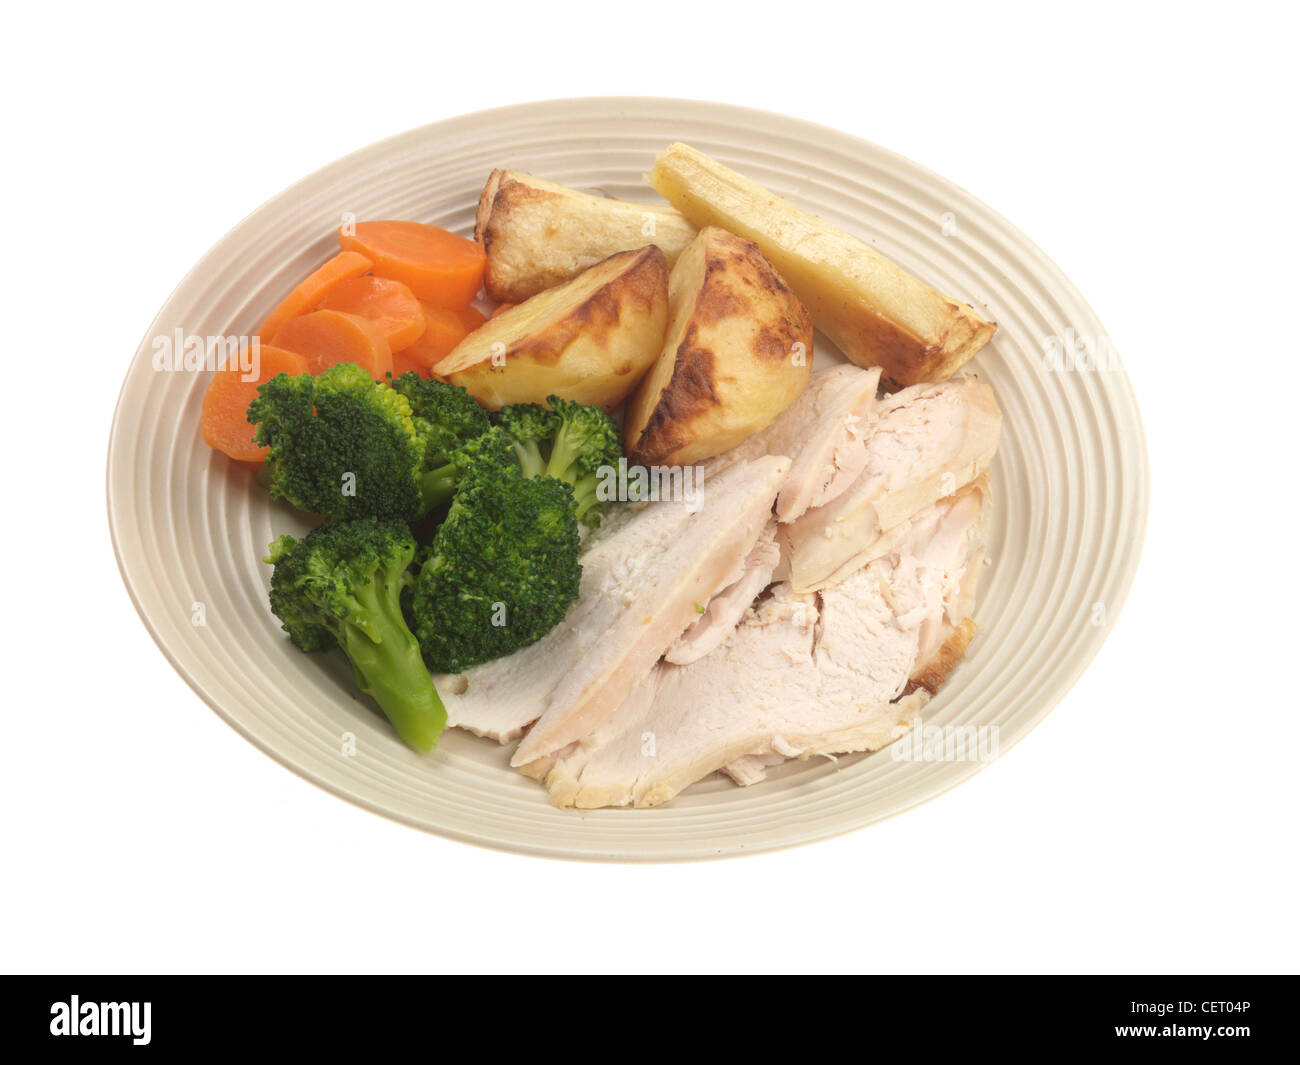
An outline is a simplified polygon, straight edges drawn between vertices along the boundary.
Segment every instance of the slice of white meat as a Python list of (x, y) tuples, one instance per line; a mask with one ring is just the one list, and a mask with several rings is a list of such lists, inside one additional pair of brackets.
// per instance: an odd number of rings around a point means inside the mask
[(905, 534), (908, 519), (939, 499), (950, 496), (985, 472), (995, 453), (1000, 433), (1001, 415), (990, 387), (972, 376), (910, 387), (880, 401), (865, 441), (865, 465), (855, 481), (831, 502), (812, 509), (777, 533), (784, 557), (776, 575), (789, 580), (798, 591), (813, 591), (844, 579), (856, 569), (894, 549)]
[[(706, 478), (740, 463), (773, 453), (792, 456), (791, 468), (781, 487), (774, 510), (776, 521), (789, 522), (813, 507), (825, 504), (849, 487), (864, 468), (867, 457), (865, 439), (873, 417), (880, 369), (841, 365), (815, 372), (804, 392), (763, 431), (703, 466)], [(708, 603), (704, 614), (667, 654), (667, 661), (686, 665), (708, 653), (725, 639), (757, 595), (771, 583), (781, 562), (780, 548), (768, 548), (762, 540), (724, 591)]]
[[(920, 617), (916, 658), (905, 691), (909, 694), (920, 689), (932, 696), (963, 657), (976, 630), (972, 619), (979, 580), (984, 569), (983, 520), (990, 498), (987, 477), (981, 477), (948, 504), (931, 506), (895, 530), (897, 538), (910, 537), (911, 542), (924, 544), (924, 555), (899, 555), (898, 576), (902, 588), (923, 588), (926, 593), (909, 603), (904, 592), (895, 600), (895, 608), (903, 610), (898, 622), (908, 624)], [(782, 756), (746, 757), (726, 765), (723, 770), (741, 787), (764, 780), (767, 768), (784, 760)], [(836, 601), (833, 589), (824, 598)]]
[(791, 466), (776, 501), (775, 514), (780, 522), (792, 521), (810, 508), (823, 505), (844, 491), (858, 477), (866, 462), (864, 438), (875, 407), (880, 368), (865, 369), (846, 364), (815, 371), (805, 390), (765, 429), (704, 465), (710, 477), (736, 464), (774, 453), (791, 457)]
[(572, 625), (566, 625), (569, 637), (551, 646), (553, 656), (529, 678), (546, 692), (533, 700), (528, 713), (538, 718), (513, 755), (512, 765), (519, 767), (584, 738), (620, 705), (680, 635), (699, 617), (699, 610), (733, 578), (738, 562), (748, 555), (769, 520), (772, 504), (791, 463), (785, 456), (768, 456), (730, 468), (704, 481), (695, 503), (654, 503), (600, 546), (612, 556), (607, 572)]
[(583, 808), (628, 805), (649, 806), (667, 800), (692, 782), (761, 746), (764, 720), (793, 712), (809, 719), (816, 717), (817, 678), (811, 666), (817, 613), (814, 597), (794, 597), (783, 584), (754, 610), (717, 651), (691, 666), (658, 665), (633, 696), (571, 753), (558, 759), (545, 780), (553, 804)]
[(665, 660), (676, 665), (686, 665), (705, 656), (724, 641), (759, 595), (771, 582), (771, 576), (780, 559), (780, 549), (775, 542), (776, 521), (770, 520), (734, 579), (708, 602), (704, 612), (667, 652)]
[(979, 546), (984, 491), (977, 485), (917, 516), (894, 552), (853, 573), (840, 584), (816, 594), (799, 593), (780, 583), (753, 608), (719, 648), (688, 666), (660, 663), (633, 695), (586, 738), (559, 754), (544, 778), (554, 804), (587, 808), (616, 805), (654, 806), (666, 801), (703, 776), (732, 764), (752, 783), (773, 759), (874, 750), (902, 735), (929, 694), (923, 687), (907, 693), (920, 654), (924, 627), (947, 610), (947, 593), (961, 589), (963, 570)]
[[(910, 685), (927, 688), (933, 694), (961, 660), (975, 631), (973, 615), (979, 582), (985, 567), (982, 521), (950, 520), (932, 527), (932, 539), (927, 556), (936, 571), (943, 565), (941, 610), (928, 609), (920, 628), (917, 661), (910, 679)], [(960, 518), (960, 509), (979, 506), (981, 519), (987, 511), (990, 497), (987, 477), (983, 477), (963, 492), (956, 501), (954, 517)]]

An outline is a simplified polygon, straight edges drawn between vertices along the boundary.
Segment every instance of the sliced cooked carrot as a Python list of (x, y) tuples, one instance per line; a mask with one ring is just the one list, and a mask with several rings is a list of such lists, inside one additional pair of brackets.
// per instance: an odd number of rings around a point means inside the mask
[(273, 310), (258, 330), (258, 334), (263, 340), (270, 341), (284, 324), (292, 318), (310, 311), (339, 283), (365, 274), (372, 269), (373, 263), (365, 256), (352, 251), (344, 251), (331, 259), (296, 286), (285, 300)]
[(395, 353), (407, 347), (419, 338), (425, 327), (419, 302), (406, 285), (394, 280), (372, 276), (365, 276), (339, 282), (318, 305), (319, 309), (335, 310), (369, 319), (380, 327), (386, 338), (391, 351)]
[(296, 375), (308, 372), (307, 361), (301, 354), (258, 343), (254, 380), (246, 380), (237, 363), (227, 363), (215, 372), (204, 395), (201, 410), (201, 431), (206, 443), (234, 459), (246, 462), (260, 462), (266, 449), (252, 441), (255, 429), (247, 420), (248, 405), (257, 397), (257, 387), (281, 373)]
[(487, 317), (475, 307), (471, 306), (456, 312), (460, 318), (466, 329), (467, 333), (473, 331), (482, 325), (487, 321)]
[(359, 365), (381, 382), (393, 368), (392, 353), (382, 328), (373, 320), (333, 310), (318, 310), (292, 319), (279, 330), (273, 340), (274, 346), (303, 355), (308, 361), (308, 372), (316, 376), (336, 363), (349, 362)]
[[(452, 311), (425, 303), (420, 303), (425, 329), (419, 339), (394, 357), (394, 374), (411, 370), (426, 378), (431, 376), (430, 369), (451, 351), (471, 330), (465, 323), (465, 311)], [(396, 368), (400, 365), (406, 368), (400, 371)]]
[(374, 261), (374, 274), (405, 283), (420, 300), (455, 310), (467, 308), (481, 287), (486, 261), (485, 250), (478, 243), (434, 226), (408, 221), (374, 221), (355, 223), (351, 232), (339, 231), (340, 247), (357, 252)]

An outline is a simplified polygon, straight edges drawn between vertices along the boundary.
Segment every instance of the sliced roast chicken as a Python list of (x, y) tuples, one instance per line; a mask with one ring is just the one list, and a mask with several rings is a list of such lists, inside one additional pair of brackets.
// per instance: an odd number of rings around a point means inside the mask
[(783, 483), (774, 510), (778, 522), (790, 522), (811, 508), (824, 505), (849, 487), (863, 469), (867, 457), (862, 443), (875, 408), (880, 369), (842, 365), (815, 372), (803, 392), (765, 429), (704, 465), (706, 476), (714, 476), (733, 465), (767, 455), (783, 455), (791, 457), (791, 467)]
[(982, 536), (988, 469), (1000, 432), (1000, 414), (990, 388), (972, 377), (916, 386), (876, 401), (879, 371), (842, 366), (816, 373), (804, 393), (762, 433), (703, 465), (702, 506), (658, 502), (612, 519), (585, 546), (580, 596), (559, 627), (528, 649), (473, 669), (443, 685), (451, 723), (505, 741), (524, 735), (511, 764), (544, 783), (556, 805), (586, 807), (660, 804), (719, 768), (741, 785), (760, 782), (769, 767), (787, 759), (878, 749), (900, 735), (964, 654), (975, 627), (971, 617), (983, 557)]
[[(590, 641), (584, 653), (560, 661), (572, 662), (549, 695), (540, 716), (516, 749), (511, 764), (517, 767), (550, 754), (589, 734), (622, 702), (675, 641), (698, 618), (701, 607), (731, 581), (736, 559), (749, 553), (767, 525), (772, 503), (791, 464), (785, 456), (769, 456), (731, 468), (702, 485), (703, 504), (698, 507), (679, 501), (654, 503), (645, 522), (634, 520), (628, 527), (637, 534), (620, 538), (611, 580), (601, 588), (596, 609), (582, 620), (578, 635)], [(687, 511), (686, 520), (660, 516), (664, 507)]]
[[(772, 452), (791, 455), (792, 463), (773, 511), (782, 525), (778, 552), (761, 541), (741, 566), (737, 580), (710, 602), (704, 615), (665, 656), (674, 665), (698, 660), (721, 642), (759, 592), (775, 579), (790, 579), (794, 587), (807, 592), (841, 579), (888, 549), (907, 529), (907, 519), (938, 499), (951, 494), (985, 472), (997, 444), (1001, 418), (989, 387), (972, 378), (915, 387), (875, 403), (879, 370), (840, 366), (815, 373), (807, 390), (767, 429), (706, 465), (707, 473)], [(829, 574), (819, 574), (815, 567), (834, 565)], [(859, 550), (849, 551), (854, 535), (860, 538)]]
[(740, 445), (705, 463), (700, 472), (705, 481), (728, 469), (768, 455), (789, 455), (791, 462), (773, 509), (775, 518), (746, 559), (739, 560), (733, 579), (706, 606), (702, 616), (665, 656), (669, 662), (682, 665), (698, 659), (722, 642), (754, 600), (770, 583), (782, 560), (780, 547), (775, 541), (777, 522), (790, 522), (814, 507), (822, 506), (850, 487), (866, 463), (865, 439), (873, 419), (880, 368), (863, 369), (848, 364), (815, 372), (801, 395), (766, 428)]
[(933, 503), (958, 491), (987, 471), (999, 440), (1001, 416), (991, 388), (971, 375), (941, 382), (911, 386), (881, 400), (864, 441), (863, 466), (851, 484), (834, 498), (782, 526), (778, 534), (784, 559), (778, 574), (800, 591), (811, 591), (833, 584), (886, 552), (905, 531), (908, 519)]
[(905, 731), (929, 693), (916, 679), (930, 669), (930, 681), (942, 680), (934, 669), (945, 643), (964, 629), (980, 566), (985, 484), (982, 480), (912, 516), (889, 551), (835, 585), (814, 593), (797, 593), (787, 581), (771, 587), (716, 649), (686, 666), (661, 661), (620, 706), (591, 731), (536, 767), (556, 805), (586, 807), (662, 804), (702, 777), (725, 767), (738, 782), (755, 783), (775, 760), (878, 749)]
[(775, 541), (776, 520), (769, 520), (760, 537), (726, 586), (709, 600), (701, 615), (667, 652), (664, 659), (672, 664), (684, 665), (702, 658), (725, 640), (760, 593), (772, 583), (772, 575), (780, 561), (780, 550)]

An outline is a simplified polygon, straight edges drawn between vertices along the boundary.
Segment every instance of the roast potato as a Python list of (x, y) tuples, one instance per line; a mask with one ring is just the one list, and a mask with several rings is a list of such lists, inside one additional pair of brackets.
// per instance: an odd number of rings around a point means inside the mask
[(488, 253), (484, 285), (489, 296), (498, 302), (517, 303), (570, 279), (614, 253), (654, 244), (663, 250), (670, 266), (697, 231), (674, 208), (628, 202), (587, 194), (515, 171), (497, 169), (489, 176), (477, 208), (475, 237)]
[(565, 284), (552, 288), (500, 313), (475, 330), (433, 367), (433, 375), (465, 388), (482, 405), (493, 410), (516, 402), (544, 402), (548, 394), (610, 409), (620, 404), (659, 354), (667, 322), (668, 269), (664, 254), (657, 246), (614, 254)]
[(644, 465), (681, 465), (701, 461), (731, 448), (768, 425), (805, 388), (812, 370), (813, 326), (809, 313), (753, 243), (717, 228), (707, 227), (684, 250), (670, 274), (669, 326), (660, 356), (628, 402), (624, 427), (625, 447), (631, 460)]
[(779, 197), (685, 144), (672, 144), (656, 161), (647, 181), (695, 225), (716, 225), (756, 242), (811, 311), (817, 327), (858, 366), (881, 366), (884, 376), (897, 386), (949, 378), (992, 337), (997, 324), (984, 319), (967, 304), (939, 293), (866, 244)]

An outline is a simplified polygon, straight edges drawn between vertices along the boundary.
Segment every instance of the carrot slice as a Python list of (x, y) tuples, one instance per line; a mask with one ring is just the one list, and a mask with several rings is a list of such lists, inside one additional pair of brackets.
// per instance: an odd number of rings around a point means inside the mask
[(357, 223), (347, 232), (340, 227), (339, 238), (341, 248), (360, 253), (374, 262), (374, 274), (405, 283), (420, 300), (455, 310), (466, 308), (481, 288), (487, 257), (482, 245), (435, 226), (407, 221), (374, 221)]
[[(418, 340), (394, 356), (394, 373), (413, 371), (426, 378), (431, 376), (431, 368), (448, 354), (472, 330), (465, 324), (464, 311), (452, 311), (425, 303), (420, 303), (425, 326), (424, 332)], [(399, 365), (405, 368), (399, 371)]]
[(309, 373), (317, 375), (336, 363), (349, 362), (357, 364), (381, 382), (393, 368), (393, 358), (384, 330), (373, 320), (333, 310), (319, 310), (290, 319), (277, 333), (272, 341), (275, 347), (300, 354), (307, 359)]
[(252, 370), (256, 371), (255, 379), (246, 380), (238, 364), (228, 362), (216, 370), (203, 397), (201, 412), (201, 427), (203, 439), (213, 448), (237, 460), (245, 462), (261, 462), (267, 449), (253, 442), (254, 428), (246, 419), (249, 405), (257, 395), (257, 387), (281, 373), (296, 375), (307, 372), (307, 361), (301, 354), (258, 343)]
[(373, 263), (365, 256), (352, 251), (344, 251), (328, 261), (295, 287), (286, 299), (270, 313), (257, 332), (262, 339), (269, 341), (288, 320), (311, 310), (340, 282), (359, 277), (372, 270)]
[(408, 287), (400, 282), (374, 276), (365, 276), (339, 282), (319, 304), (317, 308), (339, 311), (371, 320), (381, 329), (387, 340), (391, 351), (395, 353), (407, 347), (419, 338), (425, 327), (419, 302)]

